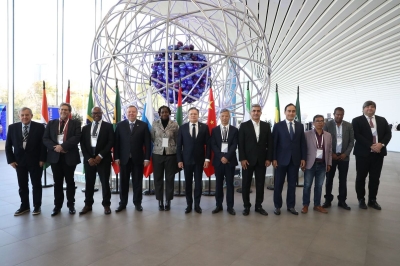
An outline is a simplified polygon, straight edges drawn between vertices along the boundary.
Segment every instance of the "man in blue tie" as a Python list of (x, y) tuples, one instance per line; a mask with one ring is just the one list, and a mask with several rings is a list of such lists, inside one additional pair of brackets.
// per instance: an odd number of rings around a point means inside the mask
[(290, 103), (285, 108), (285, 113), (286, 119), (274, 125), (273, 132), (274, 149), (273, 150), (273, 166), (276, 170), (274, 182), (274, 202), (275, 208), (274, 212), (277, 216), (281, 214), (282, 200), (282, 191), (285, 180), (285, 176), (287, 176), (288, 185), (286, 202), (288, 211), (295, 215), (299, 215), (295, 207), (295, 191), (299, 168), (305, 166), (307, 154), (307, 149), (304, 132), (304, 128), (302, 124), (294, 120), (296, 113), (296, 108), (294, 104)]

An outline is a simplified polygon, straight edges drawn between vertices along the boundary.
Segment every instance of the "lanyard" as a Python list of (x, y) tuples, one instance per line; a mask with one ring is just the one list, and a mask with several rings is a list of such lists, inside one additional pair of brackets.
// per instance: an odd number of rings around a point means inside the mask
[(223, 141), (227, 141), (228, 140), (229, 132), (229, 125), (225, 126), (226, 130), (227, 134), (226, 132), (226, 139), (224, 139), (225, 135), (224, 137), (223, 128), (224, 126), (222, 125), (220, 126), (221, 130), (221, 137)]
[(337, 138), (341, 138), (340, 139), (342, 138), (342, 124), (339, 126), (335, 125), (336, 127), (337, 134)]
[[(99, 131), (101, 126), (101, 122), (99, 120), (98, 125), (98, 127), (96, 133), (95, 137), (96, 136), (98, 136), (99, 135)], [(91, 133), (91, 137), (92, 135), (93, 137), (92, 132), (95, 125), (95, 122), (92, 122), (91, 130), (90, 135)]]
[[(316, 135), (315, 136), (317, 148), (320, 149), (323, 147), (324, 137), (323, 138), (323, 134), (322, 132), (321, 139), (321, 144), (322, 145), (318, 146), (318, 139)], [(315, 133), (317, 134), (319, 133), (316, 133), (316, 130)]]
[(60, 132), (61, 126), (61, 119), (59, 122), (59, 132), (60, 136), (64, 131), (65, 129), (66, 128), (69, 121), (69, 119), (68, 119), (64, 126), (63, 131), (63, 132)]

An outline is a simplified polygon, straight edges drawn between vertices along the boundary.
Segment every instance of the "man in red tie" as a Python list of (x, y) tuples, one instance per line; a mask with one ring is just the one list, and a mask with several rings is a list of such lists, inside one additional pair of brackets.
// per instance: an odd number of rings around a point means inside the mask
[(352, 123), (354, 131), (354, 137), (356, 141), (353, 154), (356, 156), (356, 169), (357, 173), (356, 178), (356, 191), (359, 202), (359, 206), (362, 210), (368, 208), (365, 202), (365, 181), (367, 176), (369, 175), (369, 183), (368, 206), (381, 211), (381, 207), (377, 202), (377, 196), (380, 176), (384, 158), (387, 154), (386, 146), (387, 146), (391, 138), (391, 130), (386, 119), (382, 117), (375, 115), (376, 107), (376, 103), (372, 101), (366, 101), (363, 105), (363, 115), (360, 116), (353, 119)]

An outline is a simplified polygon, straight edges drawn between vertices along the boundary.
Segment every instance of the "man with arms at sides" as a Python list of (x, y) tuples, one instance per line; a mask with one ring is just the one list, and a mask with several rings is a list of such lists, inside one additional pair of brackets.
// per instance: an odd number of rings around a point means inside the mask
[(194, 208), (197, 213), (203, 213), (200, 204), (202, 189), (202, 180), (203, 168), (207, 168), (209, 164), (211, 151), (209, 143), (209, 129), (207, 125), (198, 121), (199, 115), (199, 109), (192, 107), (188, 110), (189, 122), (184, 124), (179, 128), (177, 144), (177, 155), (178, 167), (184, 169), (185, 179), (185, 187), (187, 206), (184, 213), (191, 213), (193, 203), (192, 190), (193, 176), (194, 178), (195, 185), (194, 192)]
[(115, 135), (114, 157), (116, 162), (120, 165), (120, 199), (119, 206), (116, 210), (117, 214), (126, 208), (128, 202), (129, 186), (130, 175), (132, 175), (133, 203), (137, 211), (142, 211), (142, 194), (143, 172), (144, 166), (148, 166), (150, 159), (151, 140), (149, 128), (146, 123), (137, 119), (138, 110), (136, 106), (130, 105), (126, 110), (127, 119), (118, 123), (116, 128)]
[(216, 201), (216, 208), (211, 212), (214, 214), (223, 210), (222, 204), (224, 196), (223, 185), (224, 177), (226, 181), (227, 193), (226, 197), (227, 205), (227, 210), (229, 214), (234, 215), (236, 214), (233, 208), (234, 204), (234, 176), (235, 168), (238, 164), (236, 155), (236, 151), (238, 143), (238, 129), (233, 126), (229, 125), (230, 113), (228, 109), (222, 109), (220, 112), (220, 119), (221, 123), (220, 126), (212, 129), (211, 138), (211, 147), (214, 153), (213, 164), (215, 169), (216, 183), (216, 191), (215, 195)]
[(326, 187), (325, 202), (321, 207), (326, 208), (331, 207), (331, 203), (334, 197), (332, 194), (333, 181), (337, 167), (339, 172), (339, 185), (338, 206), (346, 210), (352, 209), (346, 204), (347, 194), (347, 176), (349, 165), (349, 157), (354, 145), (354, 133), (352, 124), (343, 120), (344, 113), (344, 109), (338, 106), (334, 111), (334, 119), (326, 123), (323, 130), (330, 133), (332, 137), (332, 166), (329, 172), (326, 173)]
[(255, 211), (265, 216), (269, 214), (261, 207), (264, 199), (264, 189), (266, 169), (271, 163), (273, 152), (273, 143), (270, 125), (260, 119), (262, 113), (260, 104), (253, 104), (251, 108), (251, 120), (241, 123), (239, 131), (239, 158), (242, 168), (242, 195), (244, 206), (243, 215), (249, 215), (251, 205), (250, 200), (250, 189), (252, 181), (253, 173), (255, 177), (256, 194)]
[(70, 104), (66, 103), (61, 103), (59, 110), (60, 119), (55, 119), (48, 122), (43, 138), (43, 142), (48, 151), (47, 162), (51, 163), (51, 168), (53, 173), (54, 185), (54, 202), (55, 206), (51, 215), (54, 216), (60, 212), (64, 201), (63, 183), (64, 177), (67, 187), (66, 191), (67, 201), (67, 205), (70, 214), (75, 214), (75, 190), (74, 173), (77, 164), (81, 163), (78, 146), (81, 135), (81, 125), (80, 121), (69, 119), (72, 109)]
[(111, 193), (109, 180), (111, 169), (111, 163), (112, 159), (111, 154), (111, 149), (114, 144), (114, 132), (112, 124), (102, 120), (103, 111), (98, 107), (94, 107), (92, 110), (93, 123), (84, 126), (82, 130), (81, 142), (81, 149), (83, 154), (84, 160), (86, 186), (85, 193), (85, 207), (78, 213), (81, 215), (92, 211), (92, 206), (94, 202), (93, 196), (94, 194), (94, 188), (96, 177), (96, 172), (99, 175), (102, 186), (102, 193), (103, 199), (102, 204), (104, 208), (104, 214), (111, 214), (110, 205)]
[(43, 144), (42, 139), (45, 128), (42, 124), (31, 121), (33, 116), (31, 108), (24, 107), (20, 109), (19, 114), (20, 122), (9, 125), (5, 148), (7, 162), (16, 170), (19, 187), (19, 193), (21, 200), (20, 208), (14, 213), (14, 216), (18, 216), (30, 211), (28, 177), (28, 173), (30, 176), (32, 186), (33, 204), (34, 209), (32, 213), (33, 215), (37, 215), (41, 213), (42, 193), (42, 188), (41, 179), (43, 171), (43, 165), (46, 160), (46, 148)]
[(377, 196), (380, 180), (380, 176), (384, 159), (387, 154), (386, 147), (391, 139), (392, 133), (387, 121), (384, 117), (375, 115), (376, 109), (376, 103), (372, 101), (366, 101), (363, 105), (363, 115), (360, 116), (353, 119), (352, 123), (354, 131), (355, 144), (353, 153), (356, 158), (356, 169), (357, 173), (356, 178), (356, 191), (359, 202), (359, 207), (363, 209), (367, 209), (367, 205), (365, 203), (365, 179), (369, 174), (369, 182), (368, 186), (369, 190), (368, 201), (368, 206), (381, 211), (381, 207), (377, 202)]
[(273, 161), (273, 165), (276, 170), (275, 172), (274, 187), (274, 202), (275, 208), (274, 212), (276, 215), (280, 215), (283, 202), (282, 197), (282, 192), (286, 175), (288, 184), (286, 202), (288, 211), (295, 215), (299, 215), (295, 208), (296, 190), (296, 183), (298, 176), (299, 168), (303, 168), (306, 163), (307, 151), (307, 147), (304, 134), (304, 128), (302, 124), (294, 120), (296, 113), (296, 107), (291, 103), (284, 108), (286, 119), (274, 125), (273, 132), (274, 148)]
[(305, 168), (303, 166), (302, 170), (305, 171), (304, 176), (303, 201), (303, 207), (301, 211), (303, 214), (307, 213), (310, 202), (311, 186), (315, 177), (314, 194), (314, 210), (323, 213), (328, 213), (328, 211), (320, 205), (321, 200), (322, 188), (326, 173), (329, 172), (332, 164), (332, 138), (330, 133), (323, 130), (324, 122), (324, 117), (321, 115), (315, 115), (313, 119), (314, 130), (310, 130), (305, 133), (305, 135), (307, 146), (307, 162)]

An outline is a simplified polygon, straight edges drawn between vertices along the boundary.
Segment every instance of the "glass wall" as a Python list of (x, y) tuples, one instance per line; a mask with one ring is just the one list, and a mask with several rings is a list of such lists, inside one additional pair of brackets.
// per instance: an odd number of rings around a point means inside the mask
[(7, 108), (6, 104), (8, 101), (7, 74), (7, 39), (8, 41), (7, 34), (7, 1), (0, 1), (0, 140), (4, 140), (6, 138), (7, 120), (7, 116), (5, 112), (2, 111)]

